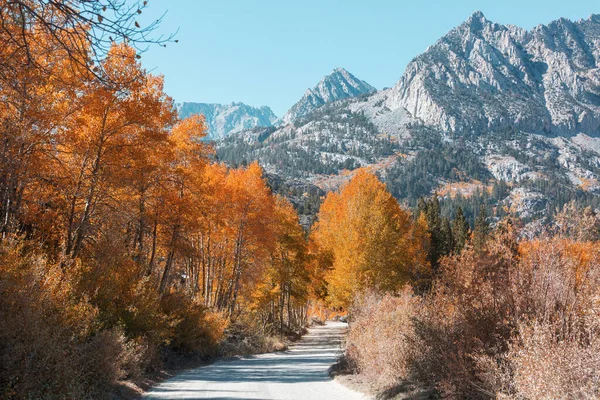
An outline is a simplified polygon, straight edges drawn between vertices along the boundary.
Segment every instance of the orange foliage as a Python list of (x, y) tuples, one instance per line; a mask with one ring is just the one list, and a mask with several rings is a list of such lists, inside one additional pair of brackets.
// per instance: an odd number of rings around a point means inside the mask
[(331, 269), (326, 276), (328, 295), (331, 304), (336, 307), (348, 307), (355, 295), (361, 291), (370, 288), (380, 291), (392, 291), (397, 290), (414, 277), (417, 272), (428, 268), (423, 248), (426, 238), (423, 230), (412, 222), (410, 214), (402, 209), (398, 203), (375, 176), (361, 170), (338, 192), (329, 194), (322, 205), (319, 214), (319, 220), (314, 230), (314, 238), (321, 251), (331, 255)]
[[(291, 205), (272, 194), (257, 163), (242, 169), (230, 169), (211, 160), (213, 149), (203, 141), (207, 127), (202, 115), (179, 120), (171, 99), (164, 93), (163, 78), (145, 72), (134, 49), (126, 44), (114, 44), (94, 75), (88, 61), (66, 56), (64, 47), (48, 53), (48, 48), (58, 39), (45, 37), (43, 31), (26, 32), (31, 42), (27, 53), (11, 42), (9, 33), (20, 26), (8, 23), (2, 8), (0, 19), (7, 23), (0, 32), (0, 56), (4, 56), (0, 71), (0, 126), (0, 245), (13, 244), (21, 249), (0, 265), (1, 311), (9, 330), (0, 330), (0, 359), (10, 360), (9, 367), (0, 364), (0, 384), (20, 397), (46, 397), (47, 391), (64, 390), (64, 397), (84, 397), (83, 392), (100, 393), (117, 380), (140, 373), (155, 364), (158, 347), (210, 356), (216, 355), (231, 321), (252, 321), (271, 330), (296, 329), (305, 323), (310, 273), (305, 234)], [(35, 366), (19, 367), (36, 351), (55, 369), (70, 361), (74, 368), (95, 371), (104, 378), (95, 378), (102, 389), (86, 378), (76, 385), (68, 376), (42, 375), (30, 386), (26, 383)], [(34, 296), (28, 287), (39, 275), (43, 277)], [(19, 322), (15, 309), (32, 317)], [(94, 366), (86, 365), (78, 357), (87, 357)], [(59, 343), (48, 347), (53, 333)], [(101, 359), (88, 356), (92, 347)], [(28, 338), (28, 343), (17, 340), (18, 335)], [(26, 264), (21, 273), (16, 266)], [(96, 351), (102, 345), (107, 353)], [(28, 260), (34, 256), (45, 261)]]

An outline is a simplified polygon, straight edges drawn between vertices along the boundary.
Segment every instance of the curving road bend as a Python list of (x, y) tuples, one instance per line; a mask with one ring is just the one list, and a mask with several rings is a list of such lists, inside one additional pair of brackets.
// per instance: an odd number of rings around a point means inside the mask
[(184, 372), (158, 385), (144, 395), (143, 399), (149, 400), (166, 399), (270, 399), (284, 400), (337, 399), (343, 400), (366, 399), (364, 395), (350, 390), (331, 379), (328, 375), (328, 368), (335, 363), (341, 351), (342, 340), (346, 330), (346, 323), (330, 322), (323, 326), (311, 328), (305, 336), (286, 352), (273, 353), (229, 361), (219, 361), (211, 365)]

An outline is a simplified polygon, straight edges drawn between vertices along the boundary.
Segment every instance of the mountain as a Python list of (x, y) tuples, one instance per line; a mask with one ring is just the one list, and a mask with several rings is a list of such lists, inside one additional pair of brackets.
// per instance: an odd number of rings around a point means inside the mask
[(233, 166), (246, 165), (257, 159), (263, 168), (274, 191), (287, 197), (295, 206), (305, 227), (309, 227), (319, 207), (321, 197), (319, 194), (336, 188), (348, 179), (357, 167), (368, 167), (375, 171), (382, 171), (396, 162), (401, 143), (411, 136), (410, 125), (416, 123), (404, 109), (391, 110), (385, 106), (386, 92), (376, 92), (358, 97), (351, 97), (324, 105), (291, 124), (268, 128), (257, 128), (233, 134), (217, 142), (217, 159)]
[(472, 224), (481, 204), (496, 219), (515, 214), (532, 225), (545, 220), (570, 200), (600, 210), (600, 72), (596, 66), (600, 60), (600, 16), (574, 22), (563, 19), (529, 30), (493, 23), (477, 12), (410, 62), (401, 78), (392, 88), (328, 102), (295, 118), (293, 124), (242, 131), (217, 142), (217, 158), (232, 165), (242, 165), (258, 159), (270, 180), (278, 181), (273, 190), (285, 187), (280, 193), (292, 198), (297, 208), (305, 211), (304, 220), (309, 222), (318, 206), (318, 193), (335, 189), (348, 180), (360, 166), (380, 175), (393, 195), (408, 207), (415, 207), (420, 196), (440, 195), (443, 213), (451, 217), (459, 205)]
[(402, 107), (426, 124), (437, 128), (444, 132), (477, 133), (507, 128), (514, 128), (529, 132), (548, 134), (584, 133), (595, 134), (599, 132), (600, 122), (600, 16), (592, 16), (588, 19), (575, 22), (560, 18), (546, 26), (541, 25), (529, 31), (513, 26), (506, 26), (488, 21), (481, 12), (475, 12), (465, 23), (454, 29), (409, 63), (403, 76), (392, 90), (388, 104), (390, 108)]
[(299, 101), (291, 107), (282, 119), (285, 124), (290, 123), (306, 115), (327, 103), (336, 101), (377, 91), (376, 89), (364, 81), (360, 80), (343, 68), (335, 68), (330, 75), (325, 76), (314, 88), (307, 90)]
[(207, 139), (216, 140), (228, 136), (229, 134), (260, 126), (268, 127), (273, 125), (277, 120), (277, 118), (270, 108), (266, 106), (257, 108), (242, 103), (218, 104), (184, 102), (184, 103), (175, 104), (181, 118), (196, 114), (201, 114), (205, 116), (208, 129)]

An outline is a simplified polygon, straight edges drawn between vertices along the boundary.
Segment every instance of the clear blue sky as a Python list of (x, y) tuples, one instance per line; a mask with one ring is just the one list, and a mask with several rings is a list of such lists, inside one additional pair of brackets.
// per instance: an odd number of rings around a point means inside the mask
[(593, 13), (600, 13), (600, 2), (596, 0), (364, 0), (173, 0), (169, 1), (149, 0), (149, 8), (143, 19), (153, 18), (167, 10), (160, 31), (166, 34), (179, 29), (178, 42), (164, 48), (154, 47), (143, 54), (142, 60), (147, 69), (165, 75), (166, 91), (178, 102), (185, 101), (227, 103), (239, 101), (255, 106), (269, 105), (279, 117), (309, 88), (336, 67), (342, 67), (379, 89), (393, 85), (401, 76), (407, 63), (449, 30), (463, 22), (476, 10), (480, 10), (492, 21), (504, 24), (512, 24), (529, 29), (539, 24), (545, 24), (562, 16), (574, 20), (586, 18)]

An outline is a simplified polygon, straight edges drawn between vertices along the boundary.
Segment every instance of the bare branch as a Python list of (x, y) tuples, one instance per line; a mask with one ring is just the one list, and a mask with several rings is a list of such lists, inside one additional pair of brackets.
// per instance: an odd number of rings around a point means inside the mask
[(159, 34), (158, 29), (165, 14), (156, 20), (144, 25), (137, 19), (148, 7), (148, 1), (110, 0), (0, 0), (0, 76), (11, 75), (3, 69), (19, 67), (13, 63), (4, 62), (6, 56), (12, 56), (16, 53), (21, 54), (21, 61), (26, 65), (41, 67), (32, 53), (31, 43), (35, 32), (45, 33), (50, 39), (47, 51), (63, 50), (73, 60), (80, 72), (92, 74), (106, 83), (107, 78), (101, 69), (103, 60), (114, 43), (126, 43), (139, 53), (143, 53), (152, 45), (166, 46), (167, 43), (175, 42), (174, 38), (177, 32), (167, 35)]

